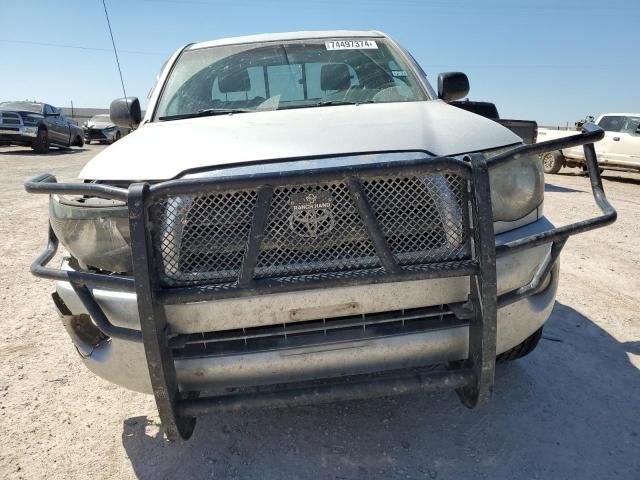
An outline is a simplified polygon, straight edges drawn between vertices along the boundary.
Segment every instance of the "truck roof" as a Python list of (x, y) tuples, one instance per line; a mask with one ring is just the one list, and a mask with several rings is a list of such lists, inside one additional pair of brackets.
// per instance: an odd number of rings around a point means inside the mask
[(613, 113), (605, 113), (599, 116), (640, 116), (640, 113), (628, 113), (630, 112), (624, 113), (617, 112)]
[(216, 46), (239, 44), (287, 40), (295, 40), (324, 38), (365, 37), (369, 38), (374, 37), (387, 37), (387, 35), (379, 31), (362, 31), (340, 30), (329, 30), (325, 31), (305, 31), (263, 34), (226, 38), (215, 40), (196, 43), (187, 48), (191, 50)]

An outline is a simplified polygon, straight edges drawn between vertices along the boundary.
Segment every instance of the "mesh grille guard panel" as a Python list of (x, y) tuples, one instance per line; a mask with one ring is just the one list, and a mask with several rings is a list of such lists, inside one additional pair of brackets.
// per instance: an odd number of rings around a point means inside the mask
[(463, 178), (451, 175), (429, 175), (419, 177), (374, 179), (363, 182), (364, 189), (377, 219), (381, 225), (386, 239), (397, 261), (402, 265), (450, 261), (465, 258), (469, 255), (468, 234), (463, 208), (467, 185)]
[[(256, 278), (263, 278), (332, 272), (341, 272), (369, 267), (374, 268), (380, 265), (375, 250), (368, 237), (366, 230), (352, 201), (347, 187), (342, 183), (325, 185), (305, 185), (275, 189), (270, 213), (256, 267)], [(301, 209), (308, 205), (330, 205), (325, 208)], [(317, 199), (313, 202), (307, 201)]]
[(154, 246), (161, 260), (160, 275), (162, 282), (168, 286), (196, 284), (205, 282), (224, 283), (237, 280), (238, 272), (241, 266), (256, 204), (256, 191), (235, 191), (206, 195), (183, 195), (172, 197), (166, 197), (152, 207), (150, 212), (153, 224), (160, 226), (154, 233)]
[[(271, 191), (251, 278), (258, 280), (271, 280), (289, 283), (312, 276), (341, 278), (366, 275), (377, 276), (386, 269), (372, 240), (363, 209), (354, 199), (354, 193), (346, 181), (277, 186)], [(208, 286), (230, 289), (236, 288), (247, 255), (251, 237), (255, 235), (256, 213), (260, 202), (257, 188), (161, 196), (150, 208), (153, 247), (159, 260), (159, 280), (164, 287)], [(394, 261), (402, 272), (420, 265), (462, 262), (471, 258), (470, 251), (467, 180), (454, 174), (424, 174), (366, 178), (359, 182), (367, 207), (375, 218)]]

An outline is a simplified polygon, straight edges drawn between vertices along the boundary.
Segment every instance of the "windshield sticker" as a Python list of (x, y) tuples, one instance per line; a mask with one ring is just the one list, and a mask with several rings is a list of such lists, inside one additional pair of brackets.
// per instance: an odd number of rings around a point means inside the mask
[(376, 42), (372, 40), (352, 40), (333, 40), (325, 42), (326, 48), (328, 50), (340, 50), (363, 49), (378, 49)]
[(408, 75), (406, 71), (402, 70), (392, 70), (392, 75), (395, 77), (407, 77)]

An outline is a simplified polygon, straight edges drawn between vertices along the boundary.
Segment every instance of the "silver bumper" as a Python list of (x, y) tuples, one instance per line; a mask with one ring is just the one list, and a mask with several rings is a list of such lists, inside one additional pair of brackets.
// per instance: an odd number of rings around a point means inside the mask
[[(314, 346), (199, 358), (176, 359), (177, 380), (185, 389), (197, 389), (268, 384), (340, 376), (424, 365), (468, 358), (468, 326), (458, 326), (425, 333), (416, 333)], [(325, 314), (346, 304), (357, 305), (357, 314), (462, 302), (469, 294), (468, 279), (459, 277), (297, 292), (174, 305), (165, 307), (171, 330), (181, 334), (283, 323), (294, 321), (293, 312), (319, 312)], [(67, 317), (65, 327), (82, 353), (87, 367), (101, 377), (136, 391), (151, 392), (143, 344), (113, 339), (93, 349), (77, 337)], [(546, 321), (553, 307), (558, 280), (558, 269), (556, 265), (545, 291), (500, 309), (498, 313), (497, 352), (501, 353), (517, 345), (534, 332)], [(498, 294), (528, 284), (549, 253), (551, 247), (543, 245), (501, 257), (497, 260)], [(93, 295), (113, 325), (136, 329), (140, 328), (135, 294), (93, 289)], [(499, 244), (553, 228), (545, 218), (534, 223), (495, 237)], [(68, 283), (58, 282), (57, 291), (73, 315), (88, 313)]]
[(25, 137), (36, 138), (37, 136), (38, 127), (25, 126), (21, 125), (12, 125), (10, 128), (9, 126), (0, 124), (0, 135), (11, 135)]

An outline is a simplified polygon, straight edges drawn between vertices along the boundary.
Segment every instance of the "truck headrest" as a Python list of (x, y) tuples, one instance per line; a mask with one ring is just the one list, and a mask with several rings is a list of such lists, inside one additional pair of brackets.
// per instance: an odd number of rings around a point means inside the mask
[(323, 91), (332, 90), (347, 90), (351, 85), (351, 74), (347, 65), (345, 64), (328, 64), (321, 67), (321, 88)]
[(251, 89), (251, 84), (248, 72), (245, 68), (237, 71), (221, 74), (219, 78), (219, 89), (221, 93), (227, 93), (246, 92)]

